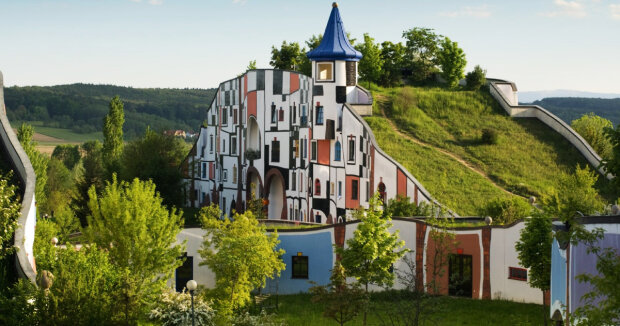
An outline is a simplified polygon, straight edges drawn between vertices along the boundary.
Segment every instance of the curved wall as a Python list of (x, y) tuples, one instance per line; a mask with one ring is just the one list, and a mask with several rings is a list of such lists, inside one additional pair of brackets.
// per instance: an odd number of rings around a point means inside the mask
[(6, 116), (6, 109), (4, 104), (3, 87), (3, 78), (0, 71), (0, 145), (8, 155), (8, 159), (23, 186), (23, 191), (20, 215), (18, 219), (18, 227), (15, 232), (14, 239), (14, 244), (17, 249), (16, 256), (16, 268), (20, 277), (28, 278), (33, 284), (36, 279), (36, 268), (33, 250), (33, 245), (35, 233), (36, 215), (35, 198), (34, 194), (36, 177), (30, 161), (27, 155), (21, 146)]
[(587, 142), (574, 130), (565, 122), (547, 110), (537, 105), (518, 105), (517, 92), (516, 85), (511, 82), (500, 80), (490, 80), (489, 83), (491, 94), (511, 117), (523, 118), (524, 117), (535, 117), (560, 134), (572, 144), (586, 159), (595, 168), (609, 179), (613, 178), (613, 176), (600, 167), (601, 158)]

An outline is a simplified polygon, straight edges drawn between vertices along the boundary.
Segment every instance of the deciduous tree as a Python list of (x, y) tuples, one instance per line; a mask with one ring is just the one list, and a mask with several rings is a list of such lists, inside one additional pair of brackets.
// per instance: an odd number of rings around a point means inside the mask
[(20, 202), (16, 193), (16, 186), (9, 183), (9, 179), (5, 176), (0, 175), (0, 261), (8, 254), (12, 253), (14, 248), (11, 241), (17, 224), (16, 222), (19, 216)]
[(357, 45), (355, 48), (362, 53), (363, 57), (359, 62), (358, 66), (360, 78), (368, 82), (369, 88), (371, 82), (377, 83), (381, 75), (382, 68), (383, 62), (382, 64), (381, 50), (378, 44), (374, 43), (374, 38), (370, 37), (368, 33), (364, 33), (364, 42)]
[(477, 90), (486, 84), (486, 70), (481, 68), (479, 65), (476, 65), (473, 70), (466, 74), (465, 79), (466, 77), (466, 85), (467, 89), (472, 90)]
[(402, 71), (405, 61), (405, 47), (400, 43), (394, 43), (386, 41), (381, 44), (381, 60), (383, 64), (381, 71), (380, 84), (389, 87), (398, 85), (402, 83)]
[(295, 42), (288, 43), (284, 41), (279, 49), (272, 45), (270, 65), (277, 69), (294, 70), (298, 69), (301, 63), (300, 60), (302, 53), (299, 43)]
[(23, 122), (17, 130), (17, 136), (20, 143), (29, 158), (34, 170), (36, 176), (35, 193), (35, 198), (38, 204), (45, 207), (46, 200), (47, 198), (45, 190), (45, 186), (47, 182), (47, 167), (49, 159), (38, 151), (36, 148), (37, 144), (33, 139), (35, 131), (33, 127)]
[(603, 118), (592, 113), (589, 113), (571, 122), (571, 127), (580, 134), (603, 159), (610, 159), (613, 150), (613, 146), (609, 138), (606, 137), (606, 130), (614, 127), (610, 120)]
[(109, 103), (109, 113), (104, 117), (103, 128), (103, 134), (104, 138), (103, 147), (103, 159), (110, 172), (118, 172), (118, 163), (123, 151), (123, 125), (125, 121), (124, 116), (124, 105), (119, 96), (115, 96)]
[(442, 71), (442, 76), (447, 82), (450, 87), (454, 87), (458, 86), (459, 82), (464, 76), (464, 71), (467, 63), (464, 51), (458, 47), (458, 43), (452, 41), (446, 36), (441, 43), (441, 48), (437, 54), (438, 63)]
[(414, 83), (418, 83), (426, 81), (436, 69), (437, 63), (437, 54), (439, 50), (439, 45), (443, 36), (436, 34), (433, 29), (417, 27), (403, 32), (403, 37), (406, 41), (405, 56), (405, 65), (410, 71), (410, 78)]

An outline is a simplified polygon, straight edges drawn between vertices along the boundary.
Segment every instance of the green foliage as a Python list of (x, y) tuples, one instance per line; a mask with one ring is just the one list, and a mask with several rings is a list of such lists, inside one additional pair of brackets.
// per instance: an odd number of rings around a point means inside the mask
[(53, 160), (54, 159), (59, 159), (65, 166), (68, 170), (72, 170), (79, 162), (81, 159), (81, 155), (79, 149), (79, 145), (62, 144), (56, 146), (51, 156)]
[(257, 315), (252, 315), (247, 311), (234, 315), (230, 320), (230, 325), (233, 326), (282, 326), (289, 325), (284, 321), (280, 320), (275, 314), (268, 314), (264, 311)]
[(414, 202), (409, 197), (398, 194), (395, 198), (389, 199), (384, 212), (384, 216), (401, 217), (427, 216), (430, 212), (430, 207), (422, 203), (418, 205)]
[(142, 180), (152, 180), (163, 199), (163, 203), (169, 206), (180, 206), (183, 204), (182, 177), (181, 172), (178, 168), (181, 162), (187, 154), (184, 141), (176, 137), (163, 135), (155, 132), (147, 128), (144, 136), (131, 142), (126, 145), (121, 160), (121, 176), (123, 180), (131, 180), (135, 178)]
[(275, 69), (296, 70), (300, 66), (301, 62), (300, 57), (301, 59), (302, 54), (305, 55), (300, 47), (299, 43), (295, 42), (288, 43), (284, 40), (279, 50), (274, 46), (272, 46), (270, 63)]
[(249, 70), (257, 69), (256, 60), (253, 60), (249, 61), (247, 68), (246, 66), (246, 71)]
[(550, 98), (544, 98), (541, 100), (534, 101), (533, 104), (542, 106), (569, 124), (574, 120), (578, 119), (584, 115), (590, 112), (603, 118), (610, 120), (615, 125), (620, 124), (620, 110), (617, 109), (620, 107), (620, 98), (609, 99), (599, 98), (571, 97), (554, 97)]
[(104, 167), (103, 158), (103, 147), (100, 141), (89, 141), (81, 145), (81, 148), (84, 153), (84, 156), (82, 160), (83, 172), (76, 182), (77, 189), (70, 206), (84, 227), (86, 224), (86, 217), (89, 213), (88, 206), (89, 199), (88, 194), (90, 188), (95, 187), (96, 192), (100, 193), (104, 187), (106, 178), (105, 177), (106, 172)]
[(368, 303), (368, 299), (367, 295), (358, 283), (347, 284), (345, 271), (338, 260), (332, 270), (329, 284), (324, 286), (314, 286), (310, 288), (310, 293), (313, 295), (312, 302), (318, 302), (322, 304), (324, 308), (323, 316), (332, 319), (342, 326), (357, 316)]
[(93, 185), (90, 189), (88, 207), (91, 213), (88, 217), (88, 227), (84, 229), (84, 234), (89, 242), (109, 252), (111, 262), (121, 274), (120, 279), (122, 299), (120, 303), (126, 320), (137, 320), (145, 311), (145, 302), (153, 302), (165, 286), (166, 281), (171, 277), (173, 272), (181, 263), (178, 258), (184, 250), (184, 245), (174, 245), (177, 235), (181, 230), (182, 218), (174, 209), (168, 210), (155, 190), (155, 185), (150, 181), (141, 181), (135, 178), (131, 183), (123, 181), (118, 182), (114, 175), (112, 182), (108, 182), (100, 196)]
[(45, 190), (48, 200), (45, 207), (41, 210), (52, 215), (68, 206), (74, 194), (76, 187), (74, 178), (72, 174), (62, 162), (55, 158), (49, 160), (47, 168), (47, 181), (45, 186)]
[(445, 213), (440, 210), (439, 212), (432, 212), (426, 222), (433, 226), (429, 232), (429, 238), (433, 244), (432, 249), (426, 249), (432, 253), (426, 256), (431, 258), (427, 262), (427, 270), (430, 264), (430, 280), (425, 284), (427, 292), (434, 294), (440, 294), (445, 293), (448, 289), (442, 288), (442, 284), (441, 280), (447, 271), (449, 262), (449, 256), (456, 248), (458, 244), (456, 240), (456, 234), (448, 229), (454, 224), (453, 219), (444, 217)]
[[(406, 253), (408, 249), (402, 249), (405, 243), (398, 238), (399, 231), (390, 234), (389, 229), (392, 225), (390, 216), (382, 217), (383, 213), (380, 208), (381, 203), (377, 192), (370, 200), (368, 209), (361, 208), (354, 213), (354, 218), (361, 221), (354, 232), (353, 238), (348, 239), (346, 248), (337, 247), (336, 251), (341, 257), (342, 264), (348, 276), (353, 277), (364, 286), (367, 293), (369, 284), (375, 284), (379, 286), (392, 286), (395, 276), (389, 271), (394, 263)], [(366, 324), (366, 310), (364, 310), (364, 324)]]
[(378, 44), (374, 43), (374, 38), (370, 37), (368, 33), (364, 33), (364, 42), (357, 45), (355, 48), (362, 53), (363, 57), (359, 62), (358, 66), (360, 78), (366, 81), (370, 84), (371, 82), (376, 83), (378, 82), (381, 75), (382, 65), (381, 50)]
[(0, 175), (0, 260), (1, 260), (14, 251), (12, 240), (15, 229), (17, 226), (17, 220), (19, 216), (19, 212), (21, 207), (19, 198), (16, 193), (17, 189), (15, 185), (9, 183), (9, 180), (6, 176)]
[(476, 65), (472, 71), (466, 74), (465, 79), (466, 77), (466, 89), (476, 91), (486, 84), (486, 73), (487, 73), (486, 69), (482, 69), (479, 65)]
[(481, 139), (481, 143), (490, 145), (494, 145), (498, 144), (499, 136), (497, 130), (493, 129), (483, 129), (482, 132)]
[(620, 189), (620, 170), (620, 124), (614, 129), (606, 129), (605, 133), (608, 139), (611, 143), (613, 147), (612, 152), (606, 161), (602, 161), (601, 166), (605, 169), (607, 173), (610, 173), (616, 177), (612, 180), (612, 184), (616, 187), (616, 194)]
[(244, 307), (250, 300), (250, 291), (255, 288), (264, 286), (267, 277), (272, 278), (280, 273), (285, 266), (280, 257), (285, 251), (281, 249), (276, 249), (279, 242), (277, 232), (267, 234), (263, 225), (259, 224), (251, 212), (247, 211), (243, 214), (235, 214), (233, 220), (219, 218), (220, 213), (216, 206), (204, 207), (200, 214), (201, 223), (206, 232), (202, 246), (199, 252), (204, 261), (200, 265), (207, 265), (216, 275), (215, 289), (211, 293), (215, 300), (215, 305), (218, 315), (225, 316), (231, 316), (233, 311)]
[(298, 71), (310, 77), (312, 73), (312, 65), (310, 59), (306, 55), (306, 53), (314, 49), (319, 46), (323, 36), (320, 34), (318, 35), (312, 35), (311, 38), (306, 41), (305, 42), (307, 49), (303, 47), (300, 54)]
[(164, 326), (183, 326), (192, 324), (192, 313), (194, 317), (194, 321), (196, 325), (215, 325), (214, 320), (215, 313), (208, 302), (204, 301), (201, 296), (194, 296), (194, 311), (192, 312), (191, 295), (185, 291), (181, 293), (168, 289), (161, 294), (155, 306), (149, 313), (149, 318), (159, 322)]
[(465, 78), (464, 72), (467, 62), (465, 56), (465, 54), (462, 49), (458, 47), (458, 43), (451, 41), (448, 37), (444, 37), (441, 43), (441, 48), (437, 54), (437, 60), (442, 71), (441, 75), (447, 82), (449, 86), (453, 88), (458, 86), (460, 79)]
[(381, 57), (380, 59), (383, 65), (381, 70), (381, 74), (379, 82), (381, 85), (389, 87), (400, 85), (402, 82), (402, 70), (405, 60), (405, 47), (400, 43), (393, 43), (385, 40), (381, 45)]
[(604, 118), (598, 116), (593, 113), (589, 113), (584, 115), (580, 118), (571, 122), (571, 127), (582, 136), (603, 159), (607, 159), (611, 158), (613, 150), (613, 146), (610, 140), (606, 136), (606, 130), (614, 127), (613, 126), (612, 122)]
[(33, 137), (35, 132), (33, 127), (23, 122), (17, 130), (17, 136), (20, 143), (29, 158), (34, 170), (36, 176), (35, 193), (35, 198), (37, 202), (43, 206), (45, 205), (47, 198), (45, 190), (45, 186), (47, 181), (47, 167), (49, 159), (44, 155), (39, 152), (36, 148), (37, 143), (34, 141)]
[(493, 224), (500, 225), (510, 224), (514, 222), (525, 218), (531, 215), (532, 208), (524, 199), (512, 196), (514, 197), (499, 197), (487, 202), (485, 206), (480, 210), (479, 214), (482, 216), (490, 216), (493, 220)]
[(540, 199), (546, 213), (553, 217), (557, 217), (566, 222), (572, 221), (577, 217), (584, 215), (592, 215), (598, 213), (603, 212), (605, 204), (599, 195), (594, 186), (598, 178), (597, 173), (589, 168), (587, 165), (583, 168), (577, 164), (574, 174), (568, 175), (562, 175), (559, 179), (559, 186), (555, 189), (549, 189), (547, 193)]
[(107, 167), (109, 172), (118, 172), (120, 168), (118, 164), (122, 154), (124, 145), (123, 140), (124, 108), (123, 103), (117, 95), (109, 102), (109, 112), (105, 117), (103, 123), (103, 134), (104, 138), (103, 145), (103, 160)]
[(35, 238), (33, 246), (34, 256), (36, 257), (37, 267), (38, 270), (53, 270), (55, 262), (56, 248), (51, 241), (53, 237), (59, 238), (60, 233), (60, 229), (57, 224), (49, 219), (38, 219), (35, 231)]
[[(125, 118), (124, 135), (126, 139), (132, 139), (143, 134), (147, 126), (159, 131), (169, 129), (195, 130), (203, 120), (203, 116), (217, 89), (143, 89), (108, 85), (73, 84), (45, 87), (5, 87), (5, 102), (9, 121), (28, 121), (32, 123), (39, 122), (41, 126), (37, 125), (37, 130), (51, 136), (72, 141), (81, 141), (96, 139), (101, 139), (102, 120), (107, 113), (110, 98), (119, 95), (124, 100)], [(34, 114), (35, 107), (44, 108), (49, 113), (47, 118)]]
[(438, 58), (439, 46), (443, 36), (436, 34), (433, 29), (417, 27), (403, 32), (403, 37), (406, 41), (405, 54), (405, 65), (411, 72), (410, 78), (412, 82), (417, 83), (426, 81), (436, 69)]

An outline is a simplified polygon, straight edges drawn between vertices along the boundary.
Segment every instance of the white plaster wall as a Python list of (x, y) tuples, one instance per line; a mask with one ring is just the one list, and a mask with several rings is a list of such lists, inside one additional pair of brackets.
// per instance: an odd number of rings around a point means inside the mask
[[(186, 240), (186, 248), (187, 256), (193, 257), (193, 275), (194, 279), (198, 284), (207, 288), (215, 288), (215, 274), (206, 266), (200, 266), (199, 264), (203, 261), (198, 251), (202, 245), (203, 238), (206, 233), (205, 231), (199, 228), (189, 228), (181, 231), (177, 236), (177, 242), (174, 244), (181, 244)], [(174, 286), (175, 280), (173, 274), (173, 279), (168, 283)]]
[(524, 268), (519, 264), (518, 255), (514, 245), (519, 239), (521, 230), (525, 227), (523, 221), (509, 228), (492, 228), (490, 258), (491, 294), (493, 299), (504, 299), (512, 301), (542, 304), (542, 294), (540, 290), (531, 287), (528, 282), (510, 279), (508, 277), (509, 267), (513, 267)]
[(382, 154), (375, 150), (374, 171), (374, 189), (378, 189), (378, 187), (382, 180), (386, 187), (386, 200), (388, 200), (395, 197), (397, 193), (397, 179), (396, 166), (386, 158)]

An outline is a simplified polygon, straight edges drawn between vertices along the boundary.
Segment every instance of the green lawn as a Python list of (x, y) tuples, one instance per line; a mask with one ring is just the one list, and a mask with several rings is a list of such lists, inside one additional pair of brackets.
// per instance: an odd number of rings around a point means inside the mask
[[(26, 123), (33, 125), (36, 133), (38, 133), (65, 141), (63, 142), (55, 142), (39, 141), (39, 143), (48, 145), (56, 145), (66, 143), (80, 143), (92, 140), (103, 140), (103, 136), (102, 132), (98, 132), (86, 133), (84, 134), (75, 132), (70, 129), (50, 127), (44, 126), (41, 121), (30, 121)], [(12, 123), (12, 128), (18, 128), (21, 122)]]
[[(435, 299), (437, 309), (431, 316), (437, 325), (508, 325), (512, 326), (519, 325), (542, 325), (542, 306), (534, 304), (528, 304), (497, 300), (476, 300), (464, 298), (441, 297)], [(286, 321), (288, 325), (302, 326), (307, 325), (338, 325), (333, 320), (322, 317), (322, 307), (311, 302), (311, 296), (307, 294), (289, 295), (279, 296), (279, 308), (277, 312), (278, 317)], [(406, 307), (405, 303), (400, 301), (394, 302), (389, 293), (380, 293), (373, 296), (371, 311), (368, 316), (368, 325), (392, 325), (380, 323), (385, 317), (387, 307)], [(362, 325), (362, 319), (360, 315), (356, 319), (345, 325)]]
[[(586, 160), (574, 147), (560, 135), (535, 118), (510, 118), (486, 91), (453, 91), (440, 88), (404, 87), (388, 89), (377, 88), (372, 91), (380, 100), (378, 104), (402, 132), (438, 148), (451, 152), (487, 174), (493, 181), (505, 189), (524, 197), (534, 196), (539, 197), (549, 189), (558, 185), (559, 176), (563, 173), (573, 173), (577, 164), (586, 165)], [(373, 117), (367, 119), (381, 147), (390, 155), (410, 170), (438, 200), (461, 214), (470, 214), (475, 205), (467, 202), (483, 199), (479, 204), (496, 197), (497, 191), (491, 191), (487, 181), (481, 182), (479, 177), (471, 177), (464, 167), (453, 164), (444, 166), (435, 154), (429, 151), (424, 154), (420, 148), (400, 139), (395, 139), (387, 123), (383, 124), (380, 111), (376, 108)], [(480, 140), (483, 129), (494, 129), (499, 136), (498, 144), (484, 144)], [(601, 175), (597, 186), (604, 197), (611, 200), (607, 183)], [(467, 195), (455, 189), (471, 188)], [(408, 149), (404, 152), (402, 145)]]

